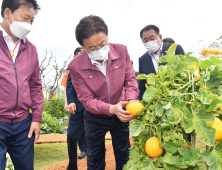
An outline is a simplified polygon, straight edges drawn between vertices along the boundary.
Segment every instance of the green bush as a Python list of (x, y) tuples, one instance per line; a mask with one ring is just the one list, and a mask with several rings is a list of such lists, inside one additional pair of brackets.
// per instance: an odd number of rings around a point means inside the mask
[(48, 109), (49, 101), (48, 100), (44, 100), (43, 111), (44, 112), (46, 112)]
[(63, 132), (62, 131), (62, 130), (66, 124), (60, 124), (58, 119), (54, 117), (51, 116), (53, 115), (46, 113), (48, 112), (43, 112), (42, 118), (41, 129), (43, 132), (44, 133), (65, 133)]
[(14, 166), (11, 159), (9, 154), (7, 152), (6, 157), (6, 169), (4, 170), (14, 170)]
[(50, 101), (45, 100), (44, 103), (44, 112), (46, 112), (52, 116), (53, 117), (55, 117), (59, 119), (60, 118), (64, 118), (65, 116), (69, 116), (69, 112), (67, 112), (64, 108), (65, 102), (64, 98), (57, 98), (53, 97)]

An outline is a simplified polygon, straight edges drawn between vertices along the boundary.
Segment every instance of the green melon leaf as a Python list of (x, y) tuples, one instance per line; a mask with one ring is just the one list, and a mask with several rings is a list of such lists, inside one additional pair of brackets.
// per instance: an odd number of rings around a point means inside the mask
[(141, 133), (143, 129), (143, 124), (138, 120), (134, 119), (131, 125), (130, 131), (130, 135), (133, 136), (139, 136), (140, 132)]
[(185, 119), (187, 120), (188, 124), (187, 124), (185, 129), (186, 133), (190, 133), (193, 132), (194, 129), (199, 139), (206, 144), (210, 146), (213, 146), (214, 144), (214, 136), (216, 132), (217, 131), (213, 128), (207, 125), (206, 123), (215, 121), (214, 120), (214, 116), (211, 114), (205, 114), (205, 111), (203, 110), (197, 114), (193, 115), (194, 114), (189, 114), (185, 115)]
[(209, 170), (221, 170), (222, 168), (222, 148), (220, 147), (221, 148), (217, 148), (215, 151), (214, 149), (211, 153), (209, 150), (205, 150), (204, 153), (201, 153), (200, 156), (203, 157), (203, 158), (206, 162), (209, 167)]

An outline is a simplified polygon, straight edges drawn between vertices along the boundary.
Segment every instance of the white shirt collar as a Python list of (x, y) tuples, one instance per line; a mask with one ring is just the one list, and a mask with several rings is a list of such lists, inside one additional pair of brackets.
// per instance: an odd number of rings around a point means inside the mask
[[(3, 33), (3, 38), (8, 37), (12, 38), (5, 32), (5, 31), (2, 27), (0, 22), (0, 31), (4, 32)], [(22, 40), (24, 44), (26, 42), (26, 38), (24, 38)], [(17, 40), (20, 41), (22, 39)]]

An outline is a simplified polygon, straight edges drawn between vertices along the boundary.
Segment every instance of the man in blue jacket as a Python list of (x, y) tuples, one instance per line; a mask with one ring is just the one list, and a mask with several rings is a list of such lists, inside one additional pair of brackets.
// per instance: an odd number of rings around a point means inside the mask
[[(144, 55), (139, 58), (139, 74), (147, 74), (145, 75), (152, 74), (150, 73), (156, 74), (158, 70), (157, 69), (159, 65), (164, 65), (167, 63), (159, 63), (158, 65), (157, 61), (162, 55), (166, 55), (166, 51), (168, 50), (171, 45), (172, 44), (167, 44), (163, 42), (162, 41), (162, 36), (158, 27), (154, 25), (148, 25), (141, 30), (140, 35), (141, 38), (144, 45), (147, 50), (147, 51)], [(145, 86), (146, 81), (144, 80), (140, 80), (139, 83), (139, 89), (140, 91), (139, 96), (139, 100), (142, 100), (143, 95), (146, 89)], [(176, 51), (176, 55), (185, 54), (184, 50), (183, 49), (180, 45), (178, 45)]]
[[(74, 87), (72, 83), (70, 73), (67, 80), (66, 93), (67, 99), (69, 111), (70, 111), (69, 125), (67, 133), (68, 152), (69, 156), (69, 164), (67, 168), (67, 170), (77, 170), (77, 142), (78, 140), (79, 148), (81, 152), (78, 157), (79, 159), (83, 159), (87, 154), (87, 147), (85, 135), (84, 124), (84, 108), (78, 98)], [(75, 52), (74, 53), (74, 57), (78, 55), (78, 53), (82, 51), (81, 48), (76, 48)]]

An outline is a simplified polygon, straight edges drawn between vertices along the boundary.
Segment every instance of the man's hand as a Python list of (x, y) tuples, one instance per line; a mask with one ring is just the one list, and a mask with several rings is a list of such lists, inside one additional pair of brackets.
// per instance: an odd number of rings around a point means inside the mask
[(74, 103), (70, 103), (68, 106), (69, 111), (74, 115), (75, 115), (76, 108), (76, 104)]
[(31, 138), (33, 134), (33, 131), (35, 133), (35, 137), (33, 145), (36, 144), (37, 140), (39, 139), (40, 131), (40, 122), (32, 122), (30, 128), (29, 135), (28, 133), (28, 138)]
[(115, 105), (111, 105), (109, 112), (110, 114), (114, 114), (123, 122), (127, 122), (133, 119), (133, 116), (129, 115), (131, 113), (122, 109), (124, 105), (128, 104), (130, 102), (124, 101), (122, 101), (120, 102)]
[(68, 105), (66, 104), (65, 103), (64, 109), (67, 111), (69, 111)]

